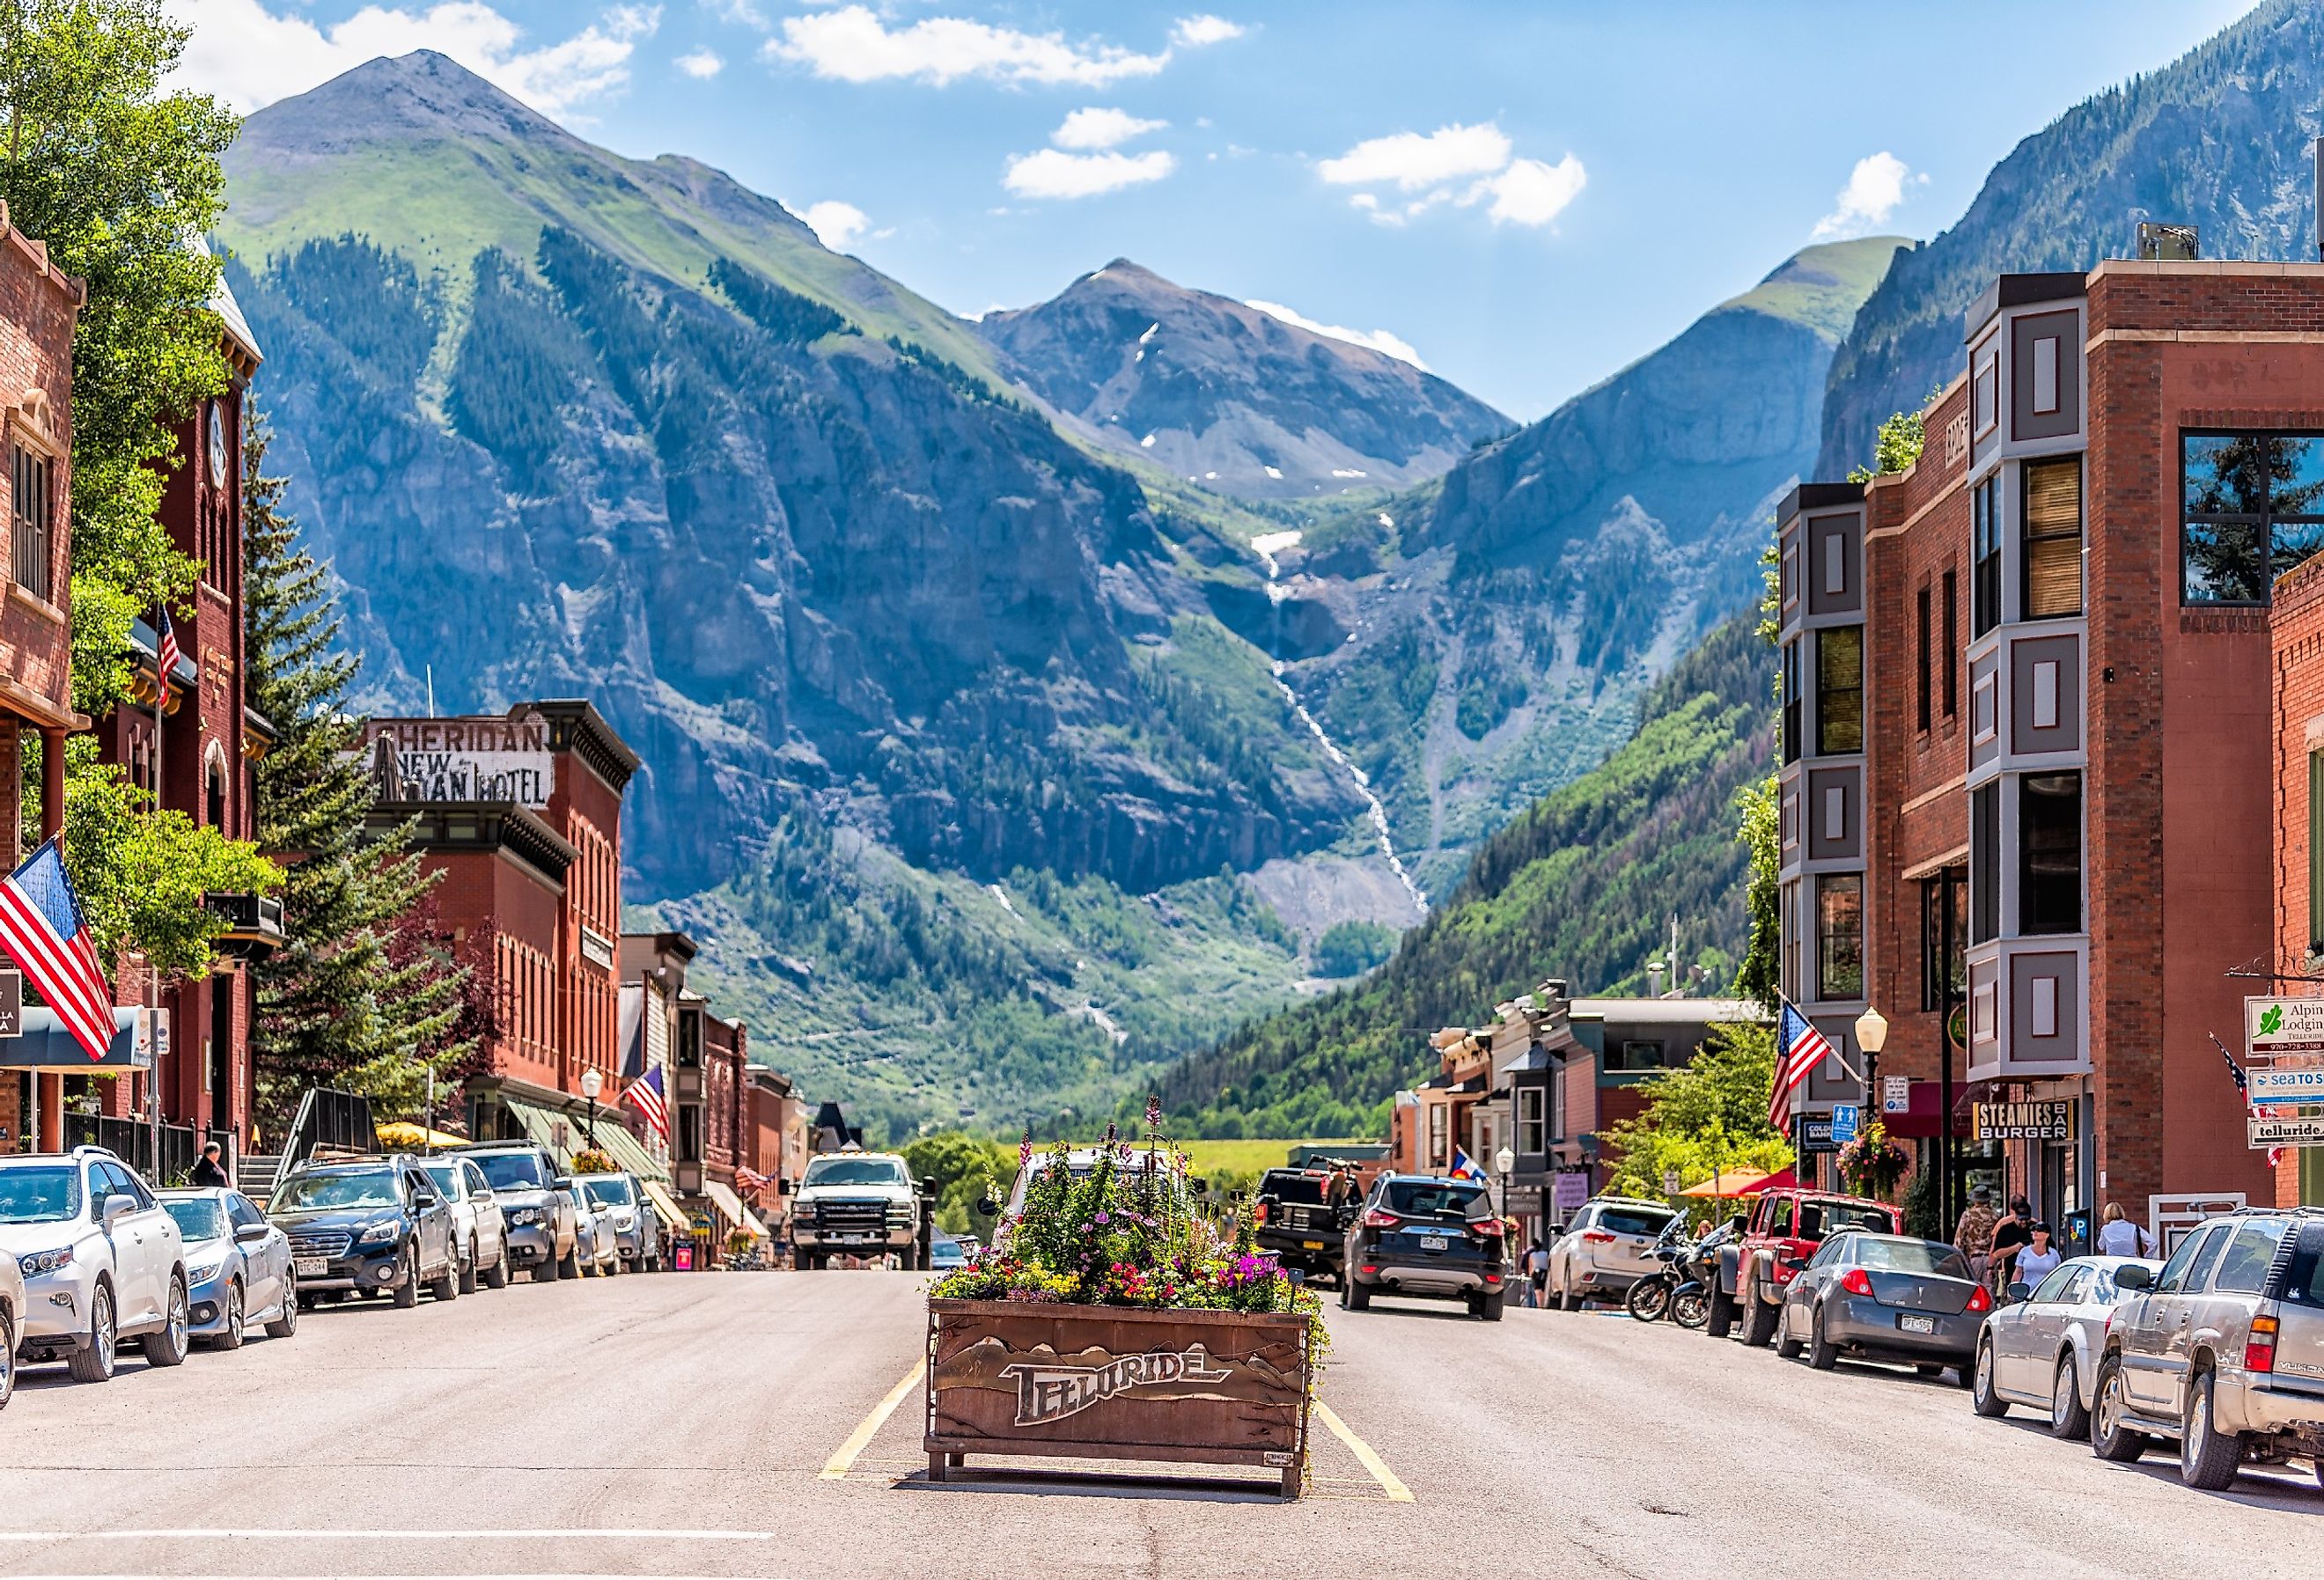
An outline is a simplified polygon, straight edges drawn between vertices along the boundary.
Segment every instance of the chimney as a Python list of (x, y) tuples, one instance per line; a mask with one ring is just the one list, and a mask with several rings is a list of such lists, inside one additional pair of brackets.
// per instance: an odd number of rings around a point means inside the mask
[(2194, 262), (2200, 258), (2199, 235), (2197, 226), (2163, 224), (2143, 220), (2137, 226), (2137, 257), (2142, 261)]

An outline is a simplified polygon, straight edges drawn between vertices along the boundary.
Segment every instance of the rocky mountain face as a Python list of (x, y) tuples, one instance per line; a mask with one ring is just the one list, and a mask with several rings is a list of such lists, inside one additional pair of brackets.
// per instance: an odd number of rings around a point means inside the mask
[(2103, 258), (2133, 256), (2140, 220), (2198, 226), (2204, 257), (2275, 260), (2312, 257), (2317, 196), (2309, 146), (2324, 124), (2324, 6), (2314, 0), (2271, 0), (2177, 60), (2080, 104), (2023, 142), (1994, 169), (1963, 217), (1932, 241), (1908, 251), (1866, 303), (1831, 367), (1817, 476), (1837, 477), (1871, 457), (1877, 423), (1897, 410), (1914, 410), (1962, 371), (1961, 315), (1997, 273), (2089, 269)]
[(1406, 361), (1298, 327), (1234, 300), (1178, 286), (1125, 259), (1115, 259), (1038, 307), (985, 314), (976, 329), (1001, 355), (1004, 367), (1075, 432), (1111, 451), (1151, 461), (1189, 482), (1250, 499), (1304, 499), (1343, 493), (1352, 485), (1402, 487), (1442, 474), (1480, 440), (1508, 431), (1514, 424), (1494, 410)]

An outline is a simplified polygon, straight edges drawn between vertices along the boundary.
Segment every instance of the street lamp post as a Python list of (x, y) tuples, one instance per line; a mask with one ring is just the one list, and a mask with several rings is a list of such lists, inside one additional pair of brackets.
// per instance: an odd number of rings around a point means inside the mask
[(1516, 1157), (1510, 1147), (1503, 1143), (1498, 1150), (1494, 1158), (1494, 1163), (1500, 1177), (1501, 1186), (1500, 1207), (1503, 1218), (1513, 1221), (1514, 1215), (1511, 1210), (1509, 1178), (1514, 1169)]
[(580, 1078), (580, 1089), (588, 1104), (587, 1122), (587, 1142), (591, 1150), (595, 1150), (594, 1129), (595, 1114), (598, 1098), (603, 1089), (603, 1075), (595, 1067), (585, 1069)]
[(1878, 1090), (1877, 1083), (1877, 1068), (1878, 1058), (1884, 1048), (1889, 1024), (1876, 1008), (1869, 1005), (1854, 1024), (1858, 1047), (1864, 1057), (1864, 1110), (1868, 1116), (1877, 1112)]

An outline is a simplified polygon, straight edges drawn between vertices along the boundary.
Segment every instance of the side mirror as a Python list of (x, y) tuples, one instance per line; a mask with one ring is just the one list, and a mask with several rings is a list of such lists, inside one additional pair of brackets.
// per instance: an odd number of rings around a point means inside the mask
[(553, 1180), (553, 1188), (562, 1191), (571, 1192), (575, 1187), (575, 1183), (572, 1178), (568, 1176), (559, 1176)]
[(136, 1206), (134, 1198), (126, 1195), (114, 1195), (106, 1198), (102, 1209), (102, 1221), (108, 1225), (134, 1210)]
[(2029, 1285), (2021, 1281), (2014, 1281), (2006, 1286), (2005, 1291), (2005, 1298), (2007, 1303), (2014, 1304), (2024, 1303), (2029, 1298), (2032, 1291)]
[(434, 1209), (439, 1203), (439, 1198), (435, 1192), (425, 1190), (419, 1190), (412, 1193), (411, 1205), (415, 1211), (425, 1212)]
[(2116, 1268), (2114, 1274), (2114, 1282), (2118, 1289), (2138, 1291), (2151, 1290), (2154, 1283), (2154, 1273), (2153, 1269), (2138, 1263), (2126, 1263)]
[(973, 1209), (980, 1217), (988, 1218), (996, 1217), (1001, 1210), (1000, 1206), (989, 1193), (980, 1194), (973, 1205)]
[(237, 1225), (233, 1237), (237, 1243), (255, 1243), (264, 1241), (272, 1232), (272, 1225), (263, 1223)]

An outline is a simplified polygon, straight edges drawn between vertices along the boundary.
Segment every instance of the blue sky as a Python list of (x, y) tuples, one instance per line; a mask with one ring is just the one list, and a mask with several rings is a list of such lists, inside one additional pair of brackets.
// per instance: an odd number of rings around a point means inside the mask
[(1430, 3), (1032, 5), (1012, 0), (164, 0), (196, 29), (182, 77), (251, 110), (377, 54), (439, 48), (595, 140), (626, 154), (690, 153), (813, 217), (828, 238), (954, 311), (1028, 304), (1118, 255), (1181, 282), (1371, 334), (1518, 418), (1531, 418), (1662, 342), (1820, 234), (1936, 234), (1960, 215), (1995, 162), (2080, 97), (2173, 58), (2250, 8), (2250, 0), (1950, 0), (1938, 6), (1823, 3)]

